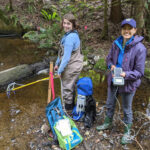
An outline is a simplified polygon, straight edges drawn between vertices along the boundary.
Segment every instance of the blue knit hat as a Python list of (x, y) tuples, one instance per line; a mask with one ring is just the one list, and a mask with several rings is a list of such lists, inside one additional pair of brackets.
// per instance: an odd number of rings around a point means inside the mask
[(126, 24), (127, 24), (133, 27), (134, 28), (136, 28), (136, 21), (135, 20), (131, 18), (126, 18), (128, 19), (124, 19), (121, 24), (121, 28), (122, 27)]

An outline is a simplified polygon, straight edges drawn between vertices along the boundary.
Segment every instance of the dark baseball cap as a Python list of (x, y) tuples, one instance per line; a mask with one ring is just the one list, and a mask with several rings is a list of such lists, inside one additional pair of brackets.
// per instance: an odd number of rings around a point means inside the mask
[(124, 19), (121, 24), (121, 28), (122, 27), (126, 24), (127, 24), (133, 27), (134, 28), (136, 28), (136, 21), (135, 20), (131, 18), (126, 18), (128, 19)]

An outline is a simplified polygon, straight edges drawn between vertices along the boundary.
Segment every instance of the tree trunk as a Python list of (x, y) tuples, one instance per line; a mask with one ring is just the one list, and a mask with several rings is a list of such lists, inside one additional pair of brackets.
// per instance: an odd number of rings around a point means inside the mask
[(108, 26), (107, 17), (108, 17), (107, 13), (108, 9), (108, 5), (107, 0), (104, 0), (104, 25), (102, 33), (100, 39), (107, 39), (108, 37)]
[(10, 11), (13, 11), (12, 0), (9, 0), (10, 6)]
[(150, 43), (150, 2), (148, 2), (148, 8), (146, 9), (146, 13), (145, 17), (146, 15), (145, 19), (146, 17), (145, 21), (145, 25), (146, 31), (145, 32), (145, 36)]
[(117, 23), (121, 22), (124, 17), (123, 16), (121, 8), (121, 0), (112, 0), (111, 3), (111, 9), (110, 20), (114, 23), (116, 24)]
[(138, 34), (143, 34), (144, 30), (143, 31), (144, 27), (144, 23), (145, 25), (144, 18), (144, 4), (145, 0), (134, 0), (135, 4), (134, 2), (134, 17), (136, 21), (138, 30), (137, 33)]

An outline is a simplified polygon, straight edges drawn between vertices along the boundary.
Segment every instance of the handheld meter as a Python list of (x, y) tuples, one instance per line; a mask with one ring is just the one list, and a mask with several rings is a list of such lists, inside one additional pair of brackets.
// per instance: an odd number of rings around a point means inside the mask
[(114, 70), (114, 76), (113, 81), (113, 85), (117, 86), (121, 86), (124, 85), (124, 78), (119, 75), (122, 73), (122, 68), (119, 68), (115, 67)]

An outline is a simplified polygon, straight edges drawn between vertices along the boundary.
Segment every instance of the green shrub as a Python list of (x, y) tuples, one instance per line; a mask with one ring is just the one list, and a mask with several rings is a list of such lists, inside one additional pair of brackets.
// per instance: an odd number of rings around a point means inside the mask
[(94, 69), (99, 69), (103, 71), (106, 71), (107, 69), (106, 63), (104, 58), (102, 58), (98, 60), (94, 66)]
[(53, 24), (50, 26), (43, 32), (38, 33), (37, 31), (31, 31), (27, 33), (23, 36), (23, 38), (27, 38), (34, 42), (37, 42), (35, 43), (39, 42), (39, 48), (51, 48), (57, 45), (58, 41), (60, 40), (61, 32), (59, 24)]
[(58, 12), (53, 11), (55, 12), (50, 13), (47, 11), (43, 9), (41, 11), (42, 16), (43, 14), (44, 19), (45, 19), (49, 21), (51, 20), (52, 21), (60, 21), (60, 18), (58, 14), (56, 13)]

